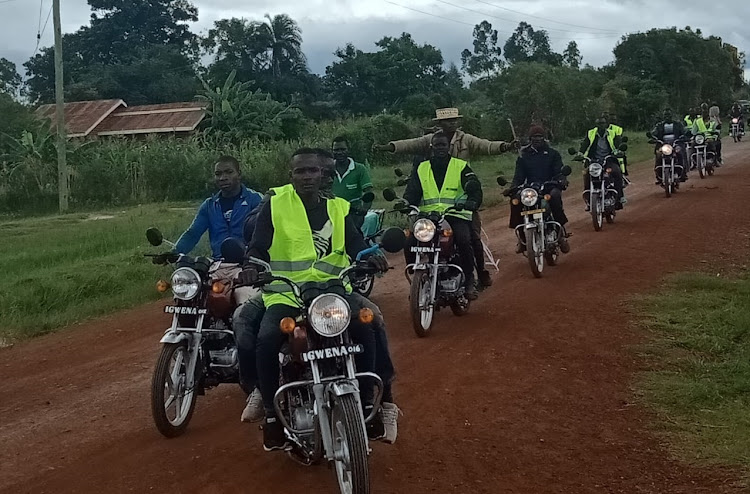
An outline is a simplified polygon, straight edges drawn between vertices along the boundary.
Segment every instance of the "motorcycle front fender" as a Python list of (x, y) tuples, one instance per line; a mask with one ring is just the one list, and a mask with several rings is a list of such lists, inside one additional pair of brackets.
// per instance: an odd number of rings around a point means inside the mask
[(191, 337), (187, 334), (182, 332), (174, 331), (170, 329), (164, 334), (159, 343), (166, 344), (175, 344), (179, 343), (183, 341), (189, 341)]
[(345, 381), (338, 381), (333, 383), (329, 386), (329, 390), (334, 396), (339, 397), (346, 395), (359, 395), (359, 388), (357, 382)]

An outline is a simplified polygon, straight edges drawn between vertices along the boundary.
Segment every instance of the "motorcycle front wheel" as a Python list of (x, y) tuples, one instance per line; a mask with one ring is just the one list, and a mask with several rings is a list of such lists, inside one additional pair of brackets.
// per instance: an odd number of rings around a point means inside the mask
[(537, 229), (528, 229), (525, 231), (528, 263), (535, 278), (541, 278), (544, 267), (544, 253), (542, 249), (542, 240)]
[(702, 155), (699, 155), (697, 168), (698, 168), (700, 178), (703, 179), (707, 176), (706, 175), (705, 161)]
[(152, 413), (155, 424), (160, 433), (166, 437), (171, 438), (181, 436), (187, 428), (193, 414), (196, 402), (196, 395), (192, 389), (187, 389), (187, 368), (189, 357), (188, 347), (186, 342), (163, 344), (153, 376), (151, 397)]
[(429, 335), (434, 313), (434, 302), (431, 298), (431, 279), (428, 271), (419, 271), (414, 274), (411, 282), (410, 293), (410, 309), (413, 326), (414, 331), (418, 337), (425, 337)]
[(336, 399), (331, 414), (331, 433), (336, 477), (342, 494), (368, 494), (370, 490), (370, 484), (368, 458), (368, 448), (362, 424), (361, 410), (354, 395), (345, 395)]
[(602, 228), (603, 224), (603, 214), (601, 205), (599, 195), (598, 193), (593, 193), (590, 200), (592, 221), (595, 231), (599, 232)]

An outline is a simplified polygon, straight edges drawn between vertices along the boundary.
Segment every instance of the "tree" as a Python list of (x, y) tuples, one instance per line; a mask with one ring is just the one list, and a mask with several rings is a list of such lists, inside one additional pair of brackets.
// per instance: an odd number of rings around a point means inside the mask
[(575, 40), (570, 41), (562, 55), (563, 65), (569, 67), (579, 69), (582, 61), (582, 56)]
[(542, 30), (535, 31), (532, 26), (525, 22), (521, 22), (514, 32), (506, 42), (504, 46), (505, 57), (510, 65), (523, 62), (534, 62), (545, 63), (558, 66), (562, 64), (562, 56), (552, 51), (548, 35), (546, 31)]
[(267, 22), (262, 24), (260, 29), (266, 38), (266, 44), (269, 51), (271, 68), (274, 78), (278, 80), (283, 74), (297, 73), (301, 71), (306, 71), (306, 58), (301, 49), (302, 37), (298, 24), (286, 14), (277, 15), (273, 17), (266, 15)]
[(23, 85), (23, 81), (20, 75), (17, 71), (16, 66), (14, 63), (4, 58), (0, 58), (0, 92), (8, 94), (16, 98), (20, 96), (21, 89)]
[(206, 37), (201, 40), (201, 44), (208, 54), (213, 55), (213, 61), (208, 68), (209, 79), (213, 82), (226, 80), (230, 73), (235, 70), (239, 81), (254, 81), (267, 67), (267, 44), (261, 31), (259, 23), (237, 18), (217, 20)]
[(485, 20), (474, 27), (473, 35), (474, 39), (473, 44), (473, 52), (466, 49), (461, 53), (462, 63), (462, 69), (468, 74), (473, 77), (480, 75), (484, 77), (489, 77), (501, 70), (504, 64), (501, 56), (502, 50), (497, 46), (498, 40), (498, 31), (492, 29), (492, 25)]

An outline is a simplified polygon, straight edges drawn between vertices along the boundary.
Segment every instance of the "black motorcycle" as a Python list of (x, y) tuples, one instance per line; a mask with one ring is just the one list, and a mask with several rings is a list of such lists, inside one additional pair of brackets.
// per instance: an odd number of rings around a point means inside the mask
[(590, 181), (589, 189), (583, 192), (584, 200), (588, 203), (595, 231), (601, 231), (604, 221), (610, 224), (614, 223), (617, 212), (617, 205), (621, 199), (620, 195), (615, 187), (613, 171), (613, 167), (619, 166), (618, 159), (622, 157), (621, 153), (627, 149), (627, 145), (621, 144), (619, 153), (607, 156), (601, 163), (594, 161), (578, 152), (573, 148), (568, 148), (568, 153), (574, 156), (573, 160), (583, 162), (584, 174), (588, 174)]

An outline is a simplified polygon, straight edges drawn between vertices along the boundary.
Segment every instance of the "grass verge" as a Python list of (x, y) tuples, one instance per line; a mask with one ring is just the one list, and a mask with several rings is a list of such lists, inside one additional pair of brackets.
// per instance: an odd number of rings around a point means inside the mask
[(682, 274), (671, 278), (660, 293), (642, 298), (639, 303), (646, 313), (645, 324), (653, 332), (654, 340), (644, 349), (652, 370), (641, 374), (638, 387), (648, 405), (657, 415), (660, 429), (673, 446), (676, 455), (690, 462), (738, 466), (750, 472), (750, 277), (745, 275), (735, 280), (704, 274)]

